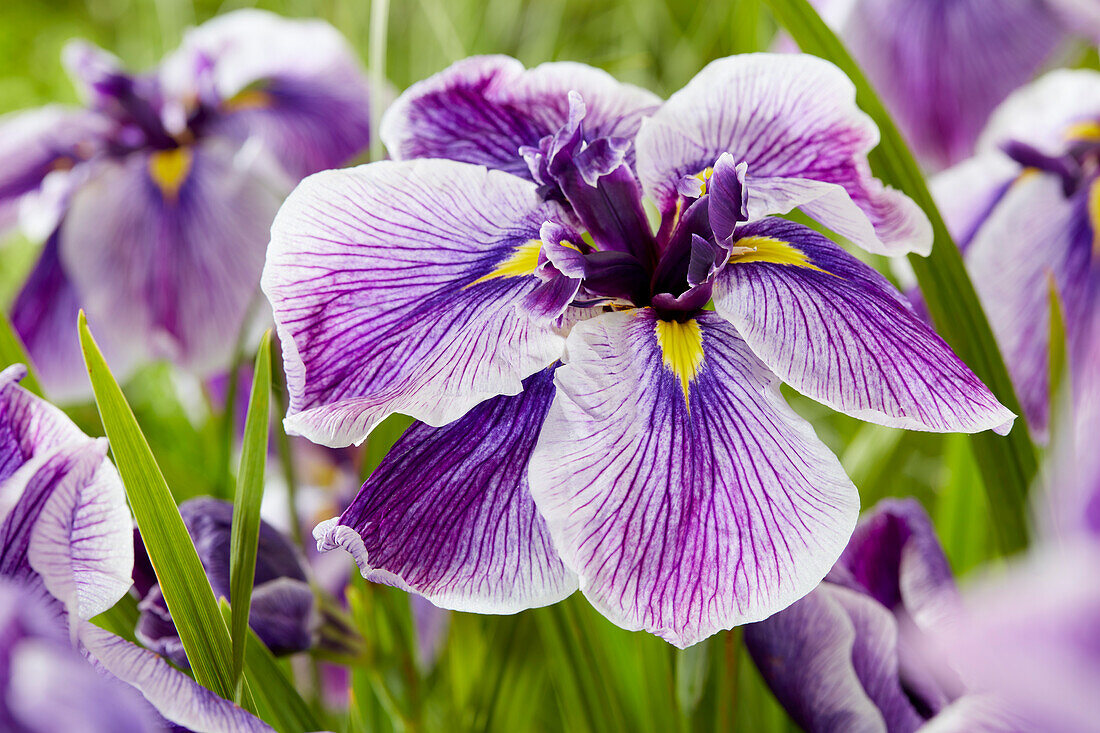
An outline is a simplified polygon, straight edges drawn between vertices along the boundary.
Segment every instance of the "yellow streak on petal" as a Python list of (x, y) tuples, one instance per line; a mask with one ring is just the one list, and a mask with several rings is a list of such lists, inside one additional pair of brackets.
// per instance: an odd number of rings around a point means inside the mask
[(696, 174), (696, 176), (702, 183), (702, 191), (701, 195), (705, 195), (707, 192), (709, 179), (713, 176), (713, 167), (708, 166), (702, 171)]
[(663, 364), (679, 378), (684, 393), (685, 403), (690, 408), (688, 397), (689, 393), (689, 385), (697, 376), (701, 370), (704, 359), (701, 328), (696, 320), (692, 319), (685, 322), (657, 320), (655, 326), (657, 341), (662, 353)]
[(1071, 141), (1096, 142), (1100, 142), (1100, 121), (1086, 121), (1073, 124), (1068, 127), (1065, 132), (1065, 138)]
[(1100, 257), (1100, 177), (1091, 183), (1088, 193), (1087, 207), (1089, 220), (1093, 235), (1093, 251), (1094, 257)]
[(539, 264), (539, 257), (542, 245), (541, 240), (533, 239), (525, 243), (517, 246), (509, 257), (498, 264), (494, 270), (469, 284), (468, 287), (497, 278), (506, 277), (518, 277), (532, 275), (536, 272)]
[(261, 90), (253, 89), (245, 89), (225, 101), (223, 106), (226, 111), (240, 111), (262, 109), (266, 109), (271, 107), (273, 103), (273, 97), (268, 93)]
[(193, 151), (188, 147), (178, 147), (173, 149), (158, 151), (151, 154), (148, 163), (149, 176), (161, 191), (165, 199), (171, 200), (175, 199), (190, 173), (193, 162)]
[(811, 263), (805, 253), (787, 242), (770, 237), (758, 236), (752, 236), (737, 240), (733, 246), (747, 251), (733, 254), (729, 260), (729, 264), (737, 264), (755, 262), (761, 262), (802, 267), (822, 272), (827, 272)]

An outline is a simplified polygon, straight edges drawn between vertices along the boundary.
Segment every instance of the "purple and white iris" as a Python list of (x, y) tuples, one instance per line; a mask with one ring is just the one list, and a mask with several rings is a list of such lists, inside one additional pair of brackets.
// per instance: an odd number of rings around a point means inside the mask
[(930, 167), (941, 168), (968, 157), (992, 110), (1014, 90), (1032, 79), (1057, 53), (1071, 35), (1084, 36), (1100, 43), (1100, 6), (1090, 0), (811, 0), (823, 17), (843, 39), (889, 108), (914, 150)]
[[(648, 630), (684, 647), (720, 630), (764, 618), (810, 592), (841, 553), (855, 524), (859, 496), (834, 456), (779, 395), (780, 381), (840, 411), (887, 425), (934, 431), (1008, 430), (1013, 418), (882, 277), (818, 232), (772, 215), (800, 210), (869, 251), (890, 254), (929, 251), (929, 222), (910, 200), (871, 177), (865, 155), (877, 142), (877, 129), (855, 106), (853, 86), (836, 68), (816, 58), (760, 54), (717, 60), (666, 102), (581, 64), (548, 64), (529, 70), (504, 57), (471, 58), (408, 90), (387, 113), (380, 132), (395, 160), (312, 176), (298, 187), (276, 217), (262, 286), (274, 306), (291, 396), (286, 428), (331, 447), (360, 442), (391, 412), (417, 418), (341, 517), (316, 528), (319, 547), (348, 549), (367, 578), (411, 590), (446, 608), (502, 613), (559, 601), (580, 587), (597, 609), (623, 628)], [(661, 222), (651, 228), (642, 195), (655, 202)]]
[(1063, 313), (1073, 374), (1096, 369), (1096, 362), (1085, 357), (1088, 334), (1097, 328), (1100, 292), (1100, 73), (1084, 70), (1054, 72), (1012, 95), (994, 114), (979, 143), (977, 156), (933, 178), (932, 190), (957, 241), (1006, 360), (1029, 423), (1040, 435), (1048, 429), (1049, 389), (1049, 303), (1051, 283), (1056, 287)]
[[(86, 437), (61, 411), (18, 386), (25, 367), (16, 365), (0, 371), (0, 623), (4, 628), (0, 682), (7, 693), (0, 715), (3, 730), (58, 730), (77, 720), (90, 730), (150, 730), (167, 722), (199, 732), (270, 731), (259, 719), (202, 687), (155, 654), (87, 622), (113, 606), (130, 589), (133, 564), (133, 529), (122, 482), (106, 455), (106, 440)], [(72, 641), (99, 672), (99, 676), (71, 650), (59, 649), (59, 640)], [(48, 679), (53, 688), (48, 698), (38, 684)], [(13, 676), (21, 669), (31, 669), (26, 678)], [(156, 714), (137, 698), (139, 691)]]
[(50, 395), (63, 401), (88, 394), (74, 326), (78, 308), (87, 310), (117, 375), (150, 358), (168, 358), (203, 375), (227, 365), (261, 272), (270, 223), (285, 193), (304, 175), (343, 164), (369, 142), (368, 86), (354, 55), (336, 29), (320, 21), (293, 21), (252, 10), (227, 14), (190, 31), (179, 48), (151, 73), (132, 75), (112, 55), (79, 41), (65, 48), (64, 61), (87, 103), (83, 108), (50, 107), (10, 115), (0, 120), (0, 225), (13, 223), (17, 208), (28, 235), (45, 240), (43, 254), (13, 306), (12, 320), (27, 346)]

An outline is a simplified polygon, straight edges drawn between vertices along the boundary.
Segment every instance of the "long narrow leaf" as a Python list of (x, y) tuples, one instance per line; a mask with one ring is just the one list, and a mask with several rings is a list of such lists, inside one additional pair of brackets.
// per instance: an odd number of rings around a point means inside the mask
[(23, 344), (8, 316), (0, 311), (0, 370), (15, 363), (24, 364), (27, 368), (27, 374), (20, 382), (20, 386), (38, 396), (43, 396), (43, 392), (35, 374), (33, 365)]
[[(929, 258), (909, 257), (930, 312), (941, 335), (1005, 405), (1020, 416), (1021, 410), (999, 349), (962, 260), (913, 157), (876, 93), (839, 39), (819, 17), (807, 0), (766, 0), (777, 18), (803, 50), (835, 64), (853, 80), (857, 91), (857, 104), (878, 123), (882, 140), (871, 156), (872, 167), (878, 176), (913, 199), (930, 216), (936, 243)], [(988, 431), (972, 436), (972, 449), (979, 465), (1002, 550), (1012, 552), (1027, 546), (1026, 495), (1038, 467), (1035, 450), (1022, 417), (1004, 439)]]
[(239, 683), (243, 669), (252, 589), (255, 572), (269, 431), (269, 399), (271, 388), (270, 330), (262, 338), (256, 359), (254, 375), (243, 439), (242, 450), (236, 484), (231, 534), (230, 575), (230, 588), (232, 613), (230, 626), (232, 645), (234, 686)]
[(232, 700), (234, 691), (229, 634), (196, 551), (168, 487), (136, 420), (117, 382), (113, 377), (81, 311), (79, 318), (80, 341), (100, 416), (140, 532), (172, 618), (197, 681), (225, 699)]
[[(246, 627), (245, 635), (244, 678), (247, 684), (241, 686), (251, 693), (259, 717), (282, 733), (301, 733), (320, 730), (324, 727), (281, 669), (274, 656), (254, 632)], [(223, 617), (230, 620), (233, 611), (222, 602), (221, 607)]]

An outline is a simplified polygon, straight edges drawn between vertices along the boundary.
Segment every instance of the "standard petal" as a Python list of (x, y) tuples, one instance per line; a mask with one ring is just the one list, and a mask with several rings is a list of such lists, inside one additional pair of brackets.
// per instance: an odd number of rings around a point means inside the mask
[(174, 668), (159, 656), (89, 623), (82, 623), (79, 630), (80, 643), (96, 666), (118, 679), (136, 688), (166, 720), (188, 729), (210, 733), (273, 733), (273, 729), (235, 704), (219, 697)]
[(957, 0), (947, 3), (918, 0), (860, 0), (848, 15), (841, 32), (911, 144), (930, 164), (942, 168), (969, 155), (992, 110), (1013, 90), (1030, 80), (1063, 39), (1065, 32), (1045, 2), (1030, 0), (1008, 3), (992, 12), (986, 0)]
[[(866, 155), (880, 139), (874, 123), (856, 107), (852, 83), (834, 66), (813, 56), (747, 54), (713, 61), (641, 126), (637, 141), (637, 169), (646, 191), (665, 212), (675, 209), (678, 183), (684, 176), (699, 174), (728, 151), (737, 163), (747, 163), (750, 211), (776, 213), (794, 206), (804, 206), (806, 213), (871, 251), (887, 254), (928, 253), (932, 240), (930, 223), (914, 202), (871, 177)], [(866, 221), (856, 224), (859, 212)]]
[(758, 247), (758, 251), (732, 259), (714, 285), (715, 310), (734, 324), (758, 356), (786, 382), (804, 394), (848, 415), (889, 426), (940, 432), (976, 432), (992, 428), (1003, 435), (1015, 419), (933, 331), (915, 315), (907, 302), (882, 276), (821, 235), (801, 225), (778, 219), (770, 219), (740, 228), (734, 246)]
[(1089, 197), (1100, 191), (1095, 181), (1067, 199), (1057, 176), (1030, 173), (1016, 180), (976, 233), (967, 250), (965, 261), (1008, 367), (1030, 426), (1039, 434), (1046, 432), (1049, 408), (1049, 282), (1055, 282), (1064, 312), (1068, 345), (1074, 351), (1092, 313), (1090, 290), (1094, 235), (1088, 212)]
[(586, 106), (584, 138), (615, 137), (633, 139), (642, 120), (662, 102), (647, 90), (619, 82), (602, 70), (572, 62), (546, 63), (527, 71), (519, 61), (505, 56), (478, 56), (459, 61), (438, 74), (414, 85), (397, 99), (382, 119), (380, 135), (391, 155), (396, 159), (423, 157), (451, 159), (504, 170), (523, 177), (531, 176), (519, 149), (525, 146), (537, 148), (541, 139), (558, 131), (568, 120), (570, 91), (579, 92)]
[(1100, 121), (1100, 72), (1084, 69), (1071, 70), (1061, 69), (1046, 74), (1038, 80), (1013, 92), (993, 113), (978, 142), (978, 151), (993, 152), (1009, 141), (1023, 141), (1047, 155), (1058, 156), (1064, 154), (1075, 139), (1073, 126), (1078, 124), (1095, 125)]
[(869, 597), (830, 583), (823, 583), (806, 597), (764, 621), (745, 627), (745, 645), (774, 695), (800, 726), (816, 733), (859, 731), (869, 733), (912, 733), (924, 722), (899, 682), (897, 625), (891, 613)]
[(255, 297), (270, 225), (280, 200), (278, 191), (224, 140), (214, 140), (195, 146), (151, 153), (136, 153), (113, 165), (104, 165), (97, 176), (78, 191), (61, 229), (61, 261), (89, 315), (110, 338), (152, 358), (167, 358), (203, 374), (227, 365), (250, 303)]
[(553, 374), (546, 369), (526, 379), (522, 394), (488, 399), (452, 424), (437, 429), (419, 423), (408, 429), (365, 484), (354, 502), (339, 519), (323, 523), (315, 531), (319, 549), (343, 548), (354, 556), (365, 578), (417, 592), (440, 607), (485, 613), (514, 613), (522, 609), (554, 603), (570, 595), (577, 587), (576, 577), (562, 564), (528, 490), (528, 462), (554, 394)]
[(218, 108), (206, 131), (243, 138), (254, 134), (295, 178), (342, 165), (369, 144), (370, 96), (365, 73), (345, 38), (333, 27), (322, 20), (287, 19), (262, 10), (244, 9), (219, 16), (187, 32), (180, 48), (163, 64), (161, 76), (169, 93), (181, 97), (202, 92), (202, 84), (212, 84)]
[(708, 311), (683, 324), (660, 321), (648, 309), (602, 315), (575, 325), (567, 343), (568, 363), (556, 372), (557, 392), (531, 461), (531, 492), (566, 565), (578, 573), (582, 590), (596, 608), (622, 628), (648, 630), (683, 648), (718, 631), (765, 618), (809, 592), (823, 577), (848, 540), (858, 511), (858, 494), (833, 455), (780, 397), (778, 380), (754, 355), (729, 324)]
[(453, 161), (377, 162), (350, 170), (318, 174), (304, 181), (288, 199), (275, 222), (262, 286), (274, 308), (291, 396), (286, 429), (333, 448), (361, 442), (376, 424), (393, 412), (401, 412), (433, 425), (446, 425), (489, 396), (519, 393), (522, 379), (558, 359), (563, 339), (549, 328), (554, 316), (541, 307), (533, 313), (523, 303), (542, 282), (533, 273), (538, 264), (539, 232), (545, 220), (561, 218), (559, 207), (541, 202), (533, 184), (507, 174)]

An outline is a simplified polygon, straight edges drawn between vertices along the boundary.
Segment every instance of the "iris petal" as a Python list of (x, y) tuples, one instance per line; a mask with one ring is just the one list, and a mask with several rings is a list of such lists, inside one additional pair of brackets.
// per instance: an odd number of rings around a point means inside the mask
[(804, 394), (847, 414), (889, 426), (944, 432), (976, 432), (992, 428), (1002, 434), (1012, 425), (1013, 417), (937, 335), (913, 313), (908, 303), (884, 278), (821, 235), (801, 225), (775, 218), (741, 227), (737, 234), (748, 242), (759, 236), (787, 244), (783, 259), (738, 262), (736, 256), (717, 279), (714, 290), (716, 311), (735, 325), (757, 355), (786, 382)]
[(878, 131), (872, 121), (855, 106), (853, 85), (835, 66), (811, 56), (749, 54), (713, 61), (641, 126), (637, 141), (637, 171), (647, 192), (666, 213), (675, 208), (680, 180), (712, 166), (722, 153), (731, 153), (735, 162), (747, 164), (750, 213), (756, 216), (806, 204), (808, 214), (869, 250), (886, 254), (927, 253), (931, 245), (931, 226), (915, 203), (872, 177), (865, 157), (878, 141)]
[(569, 362), (556, 371), (557, 392), (530, 465), (532, 495), (567, 566), (579, 573), (582, 591), (599, 611), (623, 628), (648, 630), (683, 648), (737, 624), (760, 620), (811, 591), (839, 555), (855, 523), (859, 497), (834, 456), (780, 398), (777, 380), (726, 322), (713, 313), (701, 312), (691, 325), (678, 325), (677, 338), (658, 340), (657, 320), (650, 310), (603, 314), (574, 326), (568, 341)]
[(542, 282), (535, 274), (517, 274), (507, 265), (532, 240), (538, 240), (543, 222), (563, 215), (555, 204), (542, 204), (532, 183), (511, 175), (461, 163), (427, 160), (377, 163), (346, 171), (322, 173), (308, 179), (291, 195), (274, 224), (263, 286), (272, 303), (283, 348), (291, 400), (287, 428), (331, 447), (361, 442), (375, 425), (391, 412), (401, 412), (434, 425), (447, 424), (489, 396), (519, 393), (522, 380), (560, 357), (563, 339), (550, 328), (573, 294), (567, 288), (555, 310), (540, 301), (535, 312), (523, 305)]
[(408, 429), (340, 518), (321, 524), (315, 531), (320, 549), (342, 547), (352, 553), (366, 578), (415, 591), (441, 607), (487, 613), (509, 613), (562, 600), (576, 589), (576, 580), (557, 556), (545, 524), (537, 512), (528, 489), (528, 461), (554, 393), (552, 372), (545, 370), (526, 379), (521, 395), (490, 398), (450, 425), (437, 429), (419, 423)]

